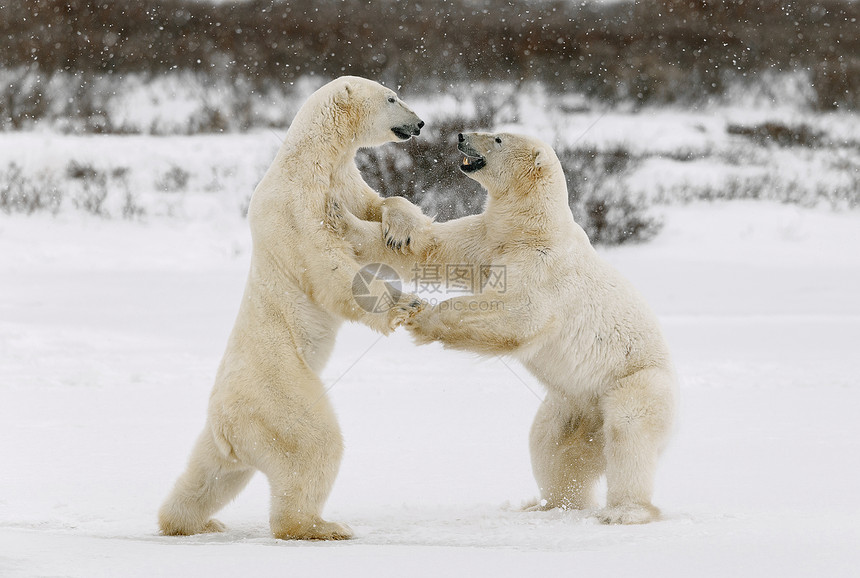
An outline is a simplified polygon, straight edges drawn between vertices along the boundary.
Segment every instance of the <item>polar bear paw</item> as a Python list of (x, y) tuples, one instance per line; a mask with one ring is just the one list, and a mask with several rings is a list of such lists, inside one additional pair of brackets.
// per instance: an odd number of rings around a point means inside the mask
[(350, 234), (354, 234), (359, 227), (360, 219), (353, 214), (339, 203), (332, 199), (328, 199), (326, 205), (326, 215), (325, 224), (328, 229), (338, 236), (346, 239)]
[(388, 312), (388, 321), (389, 329), (393, 330), (409, 320), (423, 310), (425, 305), (424, 301), (417, 296), (412, 294), (403, 294), (397, 304), (392, 307)]
[(210, 519), (201, 525), (192, 523), (191, 524), (179, 522), (162, 517), (159, 521), (162, 536), (188, 536), (197, 534), (225, 532), (226, 527), (223, 523), (215, 519)]
[(598, 520), (605, 524), (623, 524), (627, 525), (648, 523), (659, 519), (660, 515), (659, 509), (652, 505), (631, 504), (604, 508), (596, 513)]
[(422, 345), (431, 343), (440, 340), (444, 333), (444, 327), (441, 323), (436, 308), (427, 308), (409, 317), (404, 323), (404, 327), (411, 333), (414, 342), (418, 345)]
[(218, 533), (226, 531), (226, 527), (223, 523), (216, 519), (209, 519), (204, 525), (201, 533)]
[(350, 527), (345, 524), (335, 522), (331, 522), (319, 519), (312, 523), (274, 532), (275, 538), (285, 540), (346, 540), (353, 537), (354, 533)]
[(423, 214), (420, 209), (402, 197), (389, 197), (383, 201), (381, 217), (382, 227), (385, 244), (391, 249), (402, 253), (419, 252), (428, 244), (432, 219)]
[(346, 216), (339, 203), (331, 198), (326, 199), (326, 213), (325, 224), (329, 230), (337, 234), (343, 234), (348, 226), (345, 220)]

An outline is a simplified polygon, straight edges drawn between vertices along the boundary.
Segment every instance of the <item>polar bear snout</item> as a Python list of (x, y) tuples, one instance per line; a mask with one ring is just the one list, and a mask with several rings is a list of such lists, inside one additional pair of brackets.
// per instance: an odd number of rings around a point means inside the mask
[(460, 164), (460, 169), (465, 173), (472, 173), (486, 166), (486, 158), (477, 151), (472, 145), (469, 137), (472, 135), (465, 135), (459, 132), (458, 137), (458, 150), (465, 155)]
[(412, 123), (408, 123), (392, 127), (391, 130), (400, 140), (407, 140), (413, 136), (419, 136), (421, 128), (425, 125), (424, 121), (416, 116), (416, 121)]

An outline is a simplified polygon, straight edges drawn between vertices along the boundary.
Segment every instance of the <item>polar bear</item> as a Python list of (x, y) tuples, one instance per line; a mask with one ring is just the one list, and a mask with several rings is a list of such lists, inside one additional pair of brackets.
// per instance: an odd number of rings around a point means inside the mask
[(385, 261), (405, 272), (419, 263), (472, 268), (479, 281), (474, 294), (455, 297), (424, 309), (403, 323), (419, 343), (438, 341), (448, 347), (481, 353), (514, 355), (545, 386), (547, 394), (531, 427), (530, 446), (533, 470), (542, 497), (531, 509), (596, 509), (595, 484), (604, 473), (608, 484), (607, 504), (596, 516), (605, 523), (636, 524), (656, 520), (660, 511), (651, 504), (656, 464), (669, 434), (675, 409), (676, 382), (669, 352), (654, 314), (633, 287), (595, 252), (582, 228), (575, 223), (569, 208), (565, 177), (554, 150), (538, 140), (512, 134), (459, 134), (459, 149), (464, 155), (460, 169), (489, 192), (483, 214), (432, 225), (430, 242), (407, 256), (390, 250), (380, 240), (379, 224), (360, 220), (338, 206), (331, 207), (329, 217), (335, 229), (354, 246), (359, 262)]
[(271, 489), (270, 527), (275, 537), (285, 539), (347, 539), (353, 534), (346, 525), (323, 520), (320, 513), (335, 479), (342, 452), (342, 437), (319, 375), (332, 350), (341, 320), (359, 321), (386, 335), (422, 306), (416, 297), (396, 292), (400, 299), (387, 310), (373, 312), (358, 307), (350, 291), (359, 267), (349, 246), (324, 224), (326, 203), (335, 201), (362, 218), (380, 222), (391, 245), (404, 246), (431, 221), (403, 198), (382, 199), (363, 181), (353, 159), (358, 148), (405, 140), (419, 133), (424, 123), (392, 90), (360, 77), (342, 77), (318, 89), (298, 111), (274, 160), (252, 195), (248, 216), (252, 237), (251, 266), (241, 305), (211, 392), (205, 427), (190, 455), (188, 466), (159, 512), (159, 526), (164, 535), (183, 535), (224, 530), (211, 515), (233, 499), (258, 469), (268, 477)]

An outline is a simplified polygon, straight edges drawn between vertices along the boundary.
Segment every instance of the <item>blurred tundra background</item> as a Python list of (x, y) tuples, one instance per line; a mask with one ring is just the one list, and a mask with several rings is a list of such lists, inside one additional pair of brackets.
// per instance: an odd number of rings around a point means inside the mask
[[(0, 7), (0, 129), (0, 212), (21, 213), (81, 211), (102, 217), (143, 221), (160, 218), (209, 219), (214, 212), (244, 214), (249, 197), (302, 100), (319, 85), (341, 74), (363, 75), (393, 87), (425, 117), (429, 129), (410, 144), (363, 151), (358, 161), (368, 181), (384, 195), (404, 195), (441, 220), (476, 212), (484, 203), (478, 187), (458, 173), (453, 136), (461, 130), (515, 127), (532, 132), (555, 146), (569, 176), (571, 209), (596, 244), (649, 240), (660, 230), (661, 219), (652, 207), (708, 199), (763, 199), (843, 210), (856, 208), (860, 197), (860, 33), (860, 1), (656, 0), (606, 2), (454, 0), (415, 2), (384, 0), (206, 2), (183, 0), (5, 0)], [(162, 139), (87, 139), (87, 135), (158, 136)]]

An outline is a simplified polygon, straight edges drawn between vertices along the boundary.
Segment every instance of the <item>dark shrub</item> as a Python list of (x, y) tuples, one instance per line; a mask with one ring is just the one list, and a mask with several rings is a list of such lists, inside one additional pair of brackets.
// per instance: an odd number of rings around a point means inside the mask
[[(401, 195), (442, 221), (477, 213), (483, 209), (485, 193), (478, 184), (461, 173), (459, 166), (462, 156), (456, 148), (456, 136), (458, 132), (492, 126), (491, 111), (487, 116), (475, 119), (459, 117), (435, 123), (435, 128), (405, 146), (398, 145), (360, 151), (357, 161), (366, 181), (384, 196)], [(559, 155), (568, 180), (569, 202), (575, 218), (594, 244), (616, 244), (649, 240), (660, 230), (660, 224), (646, 213), (646, 204), (643, 198), (631, 198), (620, 178), (635, 162), (626, 150), (621, 148), (602, 152), (583, 150), (566, 151)]]
[(481, 212), (485, 195), (480, 186), (460, 172), (459, 165), (462, 156), (456, 148), (458, 132), (489, 128), (492, 123), (492, 111), (475, 118), (455, 117), (436, 122), (424, 129), (421, 136), (404, 145), (397, 145), (361, 150), (356, 160), (360, 170), (369, 184), (383, 196), (403, 196), (441, 221)]
[[(845, 0), (806, 2), (771, 0), (720, 1), (708, 0), (655, 0), (635, 2), (585, 3), (558, 0), (534, 1), (455, 0), (432, 2), (344, 0), (337, 2), (317, 0), (226, 2), (213, 3), (172, 0), (7, 0), (0, 8), (0, 68), (34, 67), (48, 76), (59, 71), (122, 75), (133, 72), (155, 75), (174, 70), (189, 70), (248, 83), (258, 88), (271, 80), (283, 86), (308, 75), (330, 78), (344, 74), (367, 76), (408, 91), (445, 90), (456, 84), (480, 81), (539, 82), (558, 90), (576, 90), (604, 100), (643, 103), (696, 102), (721, 93), (732, 83), (755, 84), (761, 72), (811, 71), (810, 82), (817, 94), (815, 106), (826, 108), (857, 108), (860, 97), (860, 36), (857, 32), (860, 2)], [(200, 121), (217, 129), (224, 121), (216, 117)], [(45, 111), (34, 93), (35, 115)], [(106, 130), (97, 121), (92, 130)]]
[(824, 133), (815, 130), (805, 124), (790, 126), (781, 123), (767, 122), (753, 126), (731, 125), (727, 126), (727, 133), (746, 137), (761, 145), (775, 144), (783, 147), (794, 146), (815, 147), (820, 146)]
[(631, 195), (623, 177), (637, 162), (626, 149), (616, 148), (603, 151), (588, 149), (577, 149), (562, 151), (559, 155), (567, 180), (569, 205), (577, 222), (585, 231), (593, 244), (612, 245), (649, 240), (659, 232), (662, 224), (647, 213), (648, 203), (644, 197)]

